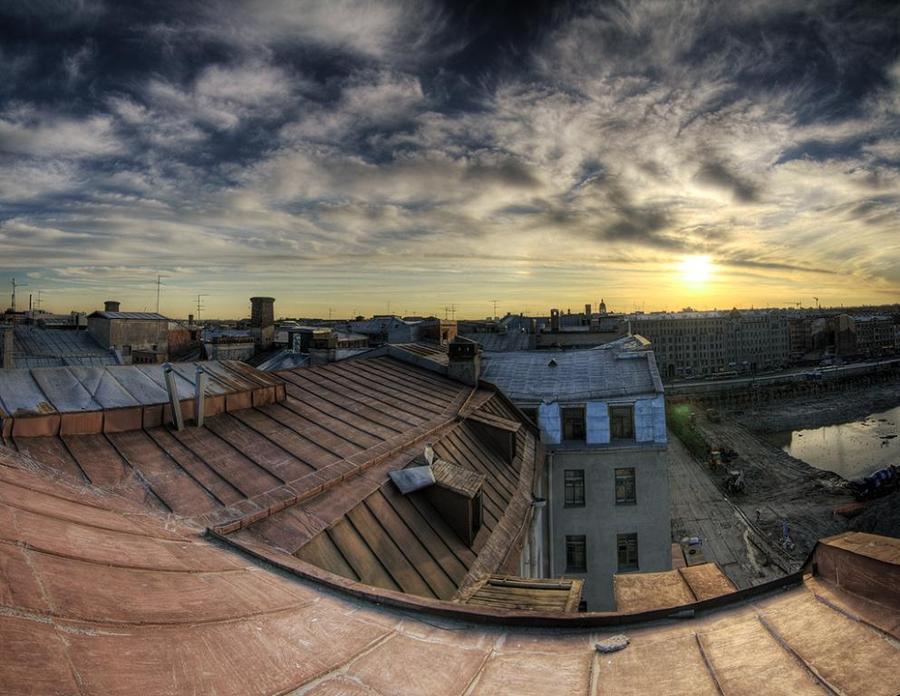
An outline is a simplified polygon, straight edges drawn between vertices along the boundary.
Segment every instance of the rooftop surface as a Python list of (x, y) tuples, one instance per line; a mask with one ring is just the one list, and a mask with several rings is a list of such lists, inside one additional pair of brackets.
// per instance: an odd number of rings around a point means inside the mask
[[(810, 575), (794, 586), (696, 613), (690, 618), (638, 623), (638, 617), (614, 617), (615, 626), (603, 615), (555, 614), (568, 628), (550, 628), (543, 614), (521, 629), (490, 608), (456, 604), (457, 619), (393, 606), (325, 588), (318, 582), (283, 573), (199, 535), (197, 529), (123, 498), (60, 479), (7, 448), (0, 448), (0, 643), (0, 681), (6, 693), (264, 695), (296, 692), (316, 696), (331, 694), (604, 694), (809, 694), (892, 695), (900, 692), (898, 637), (897, 605), (879, 605), (824, 579)], [(892, 539), (882, 543), (883, 580), (897, 584), (898, 566), (892, 562), (900, 543)], [(597, 641), (623, 632), (631, 643), (618, 653), (598, 654), (593, 647)], [(848, 554), (849, 571), (858, 555)]]
[(533, 351), (498, 353), (486, 353), (482, 355), (482, 378), (500, 388), (515, 402), (565, 402), (662, 393), (662, 386), (653, 354), (636, 337), (626, 337), (599, 347), (585, 350), (555, 351)]
[(91, 313), (88, 317), (96, 317), (113, 320), (133, 320), (156, 321), (169, 321), (167, 317), (158, 313), (152, 312), (133, 312), (111, 311), (99, 310)]
[(460, 334), (464, 337), (477, 342), (481, 345), (483, 350), (487, 352), (499, 352), (522, 351), (530, 350), (534, 348), (535, 338), (533, 334), (523, 333), (512, 330), (505, 333), (470, 333)]
[(48, 329), (31, 326), (17, 326), (14, 330), (14, 349), (13, 354), (14, 368), (29, 368), (71, 366), (97, 367), (117, 364), (115, 353), (100, 346), (87, 331), (66, 329)]

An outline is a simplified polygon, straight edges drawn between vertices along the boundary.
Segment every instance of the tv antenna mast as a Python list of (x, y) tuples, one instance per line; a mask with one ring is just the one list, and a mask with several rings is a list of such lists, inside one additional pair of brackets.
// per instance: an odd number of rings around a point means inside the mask
[(196, 313), (197, 321), (199, 322), (201, 310), (204, 308), (202, 304), (202, 298), (210, 295), (206, 294), (198, 294), (197, 297), (196, 309)]
[(160, 295), (162, 283), (161, 282), (161, 278), (162, 278), (161, 274), (157, 274), (156, 291), (156, 313), (158, 314), (160, 311)]
[(491, 300), (493, 307), (493, 312), (492, 316), (493, 318), (497, 318), (497, 304), (498, 300), (494, 299)]
[(816, 302), (816, 308), (819, 309), (820, 309), (820, 307), (819, 298), (814, 296), (813, 297), (813, 298)]

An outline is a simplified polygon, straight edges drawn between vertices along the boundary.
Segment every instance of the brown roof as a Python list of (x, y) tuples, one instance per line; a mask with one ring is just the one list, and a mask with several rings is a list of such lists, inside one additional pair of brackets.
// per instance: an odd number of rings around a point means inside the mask
[(584, 581), (580, 579), (541, 579), (502, 575), (491, 575), (471, 587), (459, 600), (467, 604), (513, 610), (575, 612), (579, 606)]
[(700, 600), (705, 600), (733, 593), (737, 588), (715, 563), (704, 563), (696, 565), (678, 568), (669, 571), (637, 573), (617, 574), (613, 578), (617, 612), (633, 613), (680, 606)]
[[(324, 591), (318, 581), (288, 576), (198, 535), (197, 530), (163, 516), (151, 514), (139, 503), (52, 477), (9, 450), (0, 447), (0, 651), (0, 690), (7, 693), (162, 694), (277, 694), (301, 690), (306, 694), (487, 694), (656, 693), (675, 694), (838, 693), (868, 695), (900, 693), (898, 634), (880, 627), (900, 613), (900, 606), (875, 604), (819, 577), (808, 577), (799, 584), (682, 620), (621, 624), (622, 617), (578, 614), (538, 615), (527, 629), (511, 625), (515, 612), (405, 597), (402, 609), (391, 606), (401, 600), (384, 590), (377, 603), (342, 592)], [(620, 652), (598, 656), (593, 647), (598, 639), (625, 632), (631, 643)], [(900, 583), (900, 566), (888, 565), (894, 584)], [(900, 540), (887, 541), (896, 550)]]
[(437, 458), (432, 465), (432, 470), (435, 477), (435, 484), (469, 498), (474, 498), (482, 489), (486, 476), (454, 464), (444, 459)]
[[(235, 543), (261, 542), (347, 579), (390, 590), (397, 590), (425, 597), (451, 599), (461, 587), (498, 570), (516, 557), (518, 539), (530, 514), (532, 479), (538, 445), (535, 433), (524, 428), (517, 434), (519, 444), (514, 462), (507, 462), (466, 418), (449, 420), (428, 437), (437, 458), (432, 468), (437, 479), (468, 493), (476, 482), (483, 492), (483, 526), (471, 545), (463, 541), (425, 497), (417, 494), (401, 495), (387, 473), (421, 457), (422, 442), (415, 443), (392, 458), (367, 469), (363, 474), (260, 520), (233, 536)], [(513, 407), (499, 395), (476, 390), (466, 404), (478, 403), (481, 410), (513, 414)]]

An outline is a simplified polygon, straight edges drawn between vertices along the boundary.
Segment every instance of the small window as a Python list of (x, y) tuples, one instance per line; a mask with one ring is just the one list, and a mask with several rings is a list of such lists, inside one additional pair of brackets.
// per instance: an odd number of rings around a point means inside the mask
[(566, 535), (566, 572), (582, 573), (586, 572), (586, 537), (583, 535)]
[(618, 566), (618, 572), (624, 572), (638, 570), (638, 538), (636, 533), (617, 534)]
[(625, 505), (636, 504), (636, 495), (635, 472), (635, 468), (615, 468), (615, 481), (616, 505)]
[(633, 406), (630, 405), (626, 406), (613, 406), (609, 407), (611, 438), (615, 440), (634, 440), (634, 421)]
[(567, 470), (564, 470), (564, 486), (565, 492), (564, 503), (564, 507), (585, 507), (585, 494), (584, 471), (580, 469), (578, 470)]
[(585, 410), (582, 406), (577, 408), (562, 408), (563, 434), (563, 439), (570, 441), (581, 441), (585, 440)]

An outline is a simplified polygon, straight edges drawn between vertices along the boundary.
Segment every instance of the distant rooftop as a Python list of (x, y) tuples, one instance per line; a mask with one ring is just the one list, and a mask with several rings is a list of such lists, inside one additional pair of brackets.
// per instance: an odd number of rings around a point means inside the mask
[(161, 314), (150, 312), (131, 312), (111, 311), (99, 310), (90, 314), (88, 318), (97, 317), (108, 319), (143, 320), (164, 321), (168, 321), (168, 318)]
[(564, 402), (661, 393), (663, 389), (652, 351), (647, 350), (647, 341), (640, 337), (626, 337), (599, 347), (585, 350), (485, 353), (482, 357), (482, 378), (498, 386), (515, 402)]

